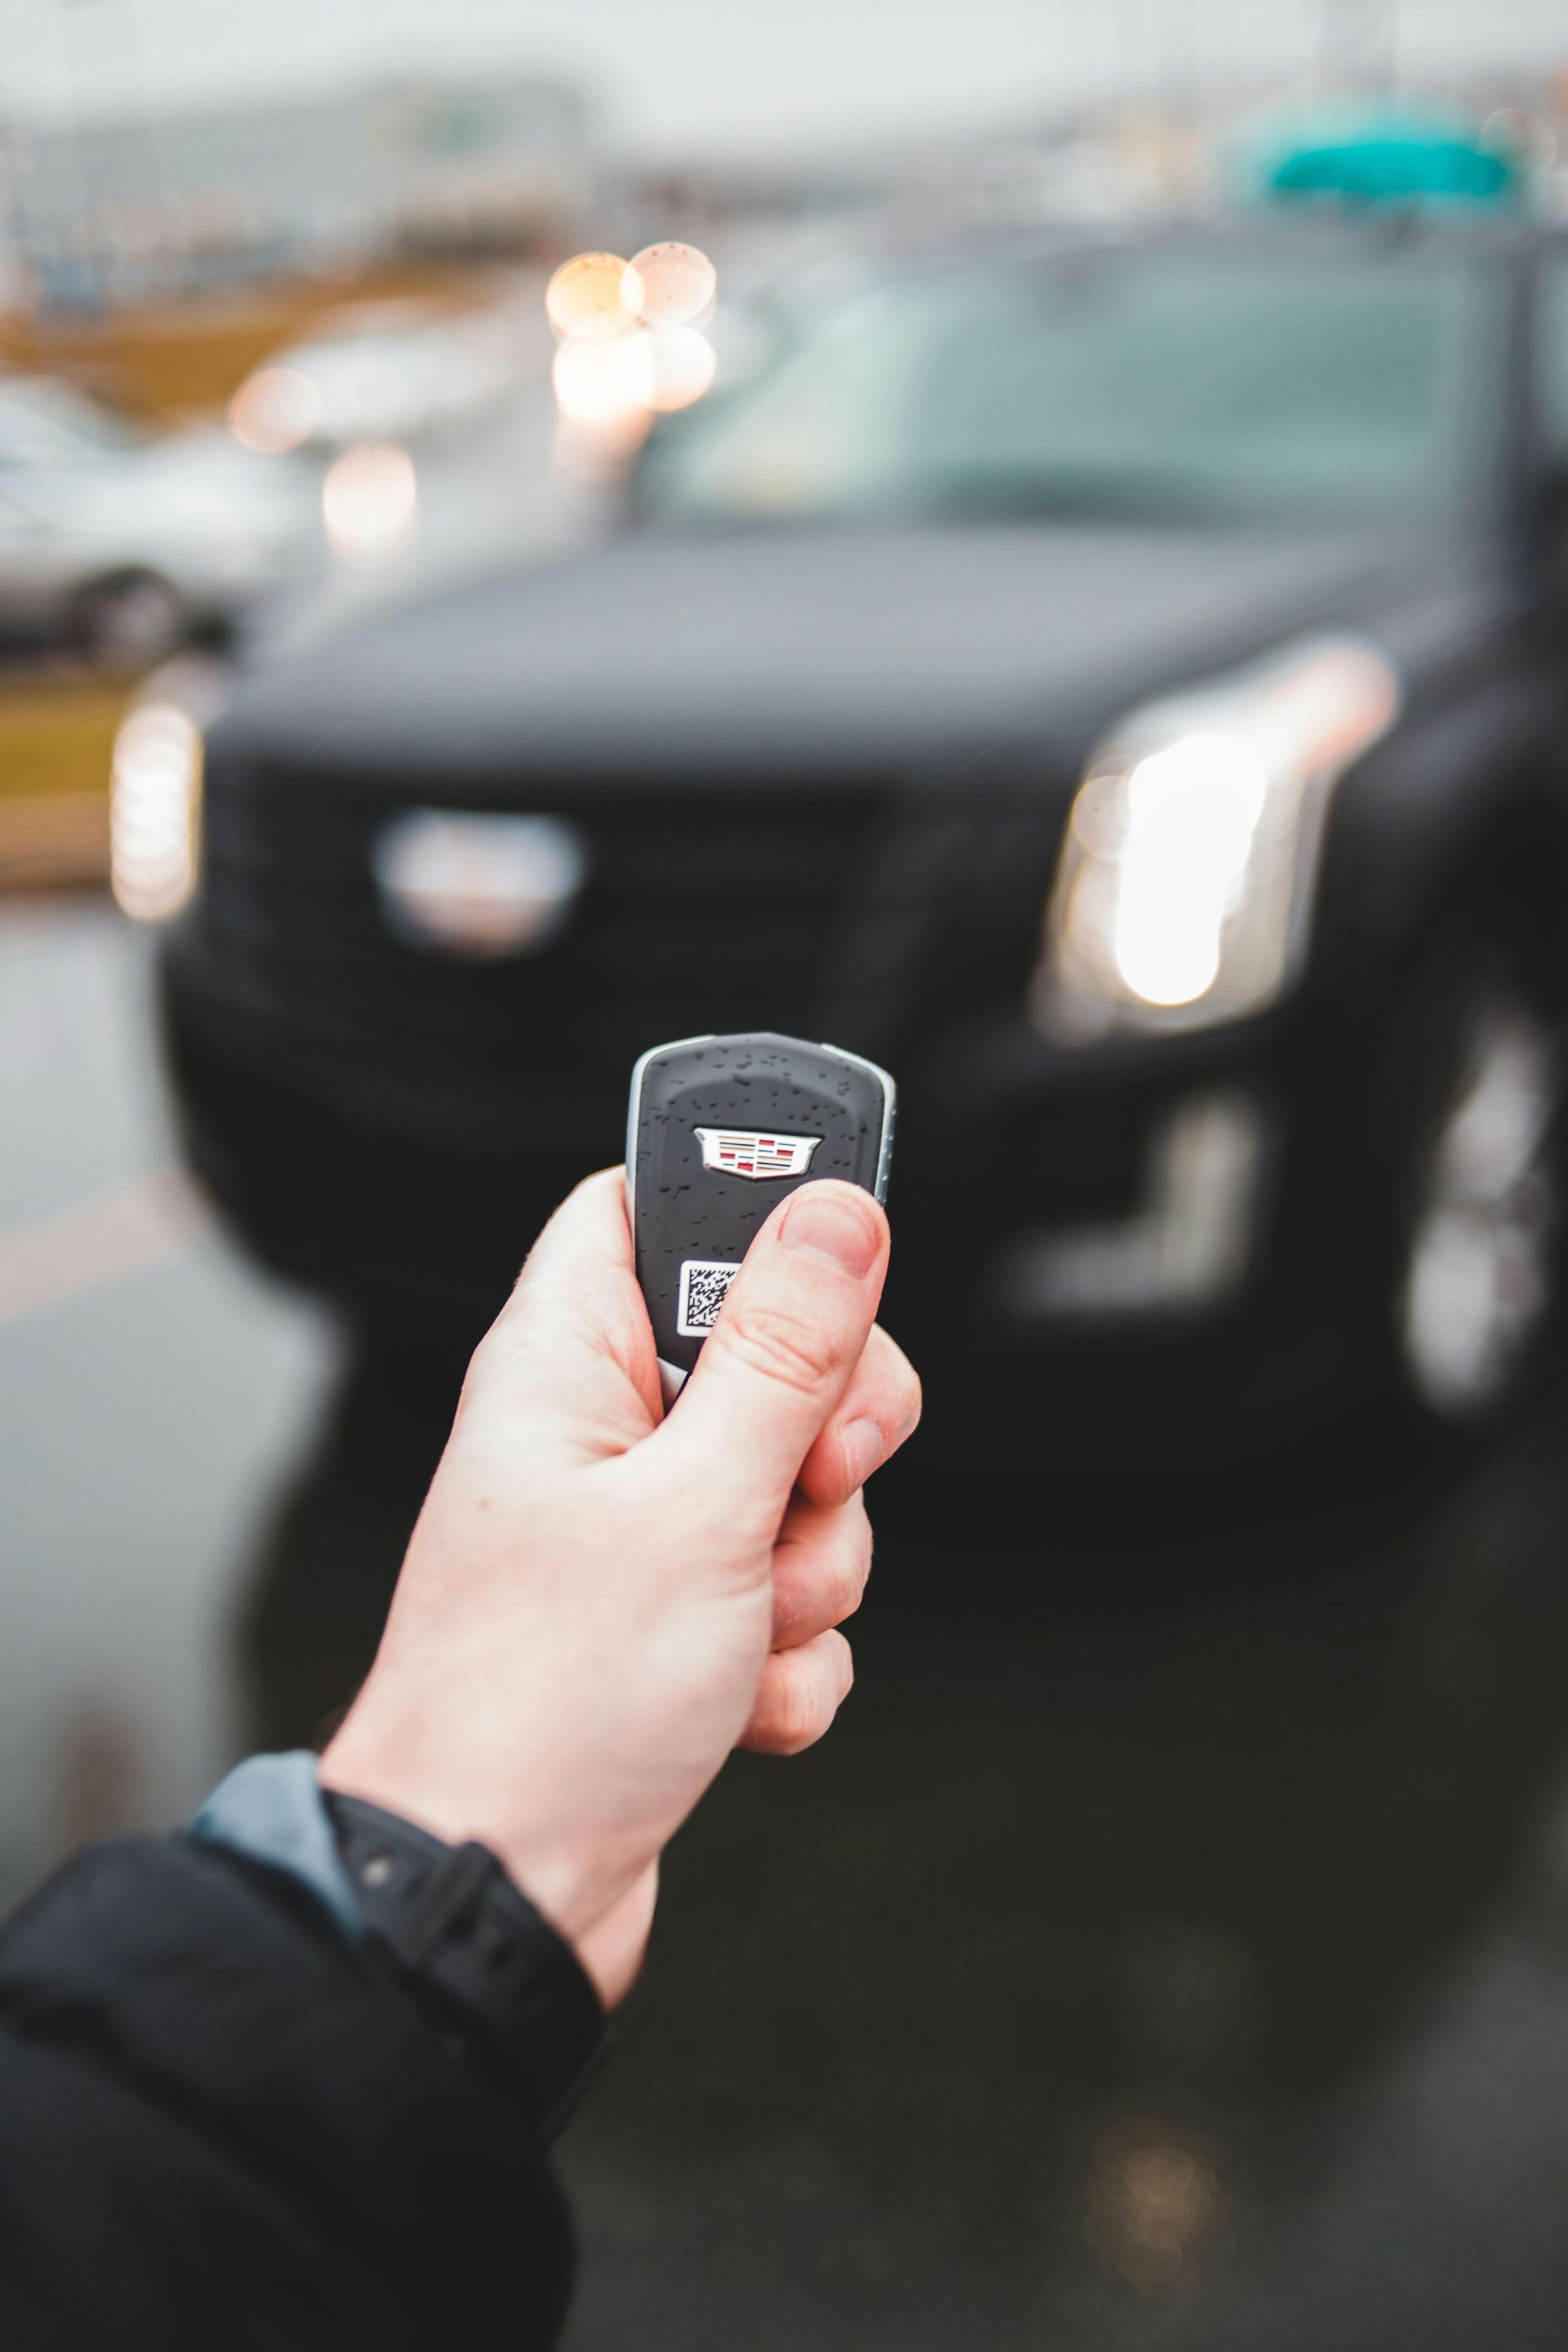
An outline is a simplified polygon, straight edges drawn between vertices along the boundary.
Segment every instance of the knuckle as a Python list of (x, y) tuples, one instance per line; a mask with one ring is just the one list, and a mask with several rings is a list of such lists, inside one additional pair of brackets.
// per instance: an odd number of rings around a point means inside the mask
[(769, 1721), (769, 1744), (780, 1756), (798, 1755), (816, 1743), (825, 1727), (812, 1691), (796, 1678), (790, 1678), (774, 1696)]
[(835, 1701), (835, 1711), (850, 1694), (855, 1683), (855, 1665), (853, 1647), (846, 1637), (838, 1636), (836, 1644), (838, 1665), (838, 1687)]
[(900, 1383), (900, 1396), (904, 1431), (909, 1433), (918, 1425), (923, 1411), (923, 1393), (922, 1385), (919, 1376), (906, 1360), (903, 1378)]
[(869, 1524), (862, 1518), (858, 1525), (847, 1532), (837, 1548), (828, 1580), (832, 1608), (835, 1612), (828, 1622), (835, 1624), (856, 1612), (861, 1603), (871, 1566), (872, 1538)]
[(844, 1636), (827, 1632), (805, 1650), (777, 1654), (771, 1661), (764, 1682), (760, 1726), (761, 1740), (773, 1754), (795, 1755), (816, 1743), (826, 1732), (853, 1682), (853, 1654)]
[(837, 1349), (831, 1335), (804, 1318), (771, 1305), (737, 1300), (720, 1323), (728, 1353), (771, 1380), (809, 1395), (826, 1385), (836, 1368)]
[(853, 1614), (861, 1603), (871, 1567), (872, 1536), (869, 1519), (858, 1501), (826, 1509), (817, 1507), (780, 1543), (775, 1570), (776, 1625), (781, 1634), (799, 1636), (803, 1629), (812, 1636)]
[(857, 1612), (863, 1599), (865, 1577), (847, 1557), (822, 1559), (782, 1586), (777, 1591), (774, 1616), (774, 1637), (784, 1648), (792, 1648), (839, 1624)]
[(922, 1384), (912, 1364), (897, 1343), (889, 1340), (890, 1369), (889, 1421), (894, 1432), (907, 1435), (918, 1423), (923, 1406)]
[(803, 1653), (788, 1651), (777, 1654), (770, 1660), (760, 1696), (758, 1732), (760, 1740), (772, 1753), (794, 1755), (815, 1743), (824, 1727), (811, 1662)]

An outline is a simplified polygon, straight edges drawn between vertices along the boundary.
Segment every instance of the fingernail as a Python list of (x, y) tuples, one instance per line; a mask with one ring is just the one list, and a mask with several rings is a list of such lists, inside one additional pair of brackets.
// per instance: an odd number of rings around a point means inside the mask
[(842, 1434), (842, 1443), (847, 1481), (851, 1492), (860, 1487), (879, 1465), (885, 1450), (881, 1428), (872, 1418), (861, 1417), (847, 1425)]
[(866, 1276), (878, 1256), (880, 1239), (868, 1202), (863, 1207), (852, 1192), (808, 1186), (792, 1198), (782, 1230), (782, 1241), (788, 1249), (808, 1251), (826, 1258), (856, 1280)]

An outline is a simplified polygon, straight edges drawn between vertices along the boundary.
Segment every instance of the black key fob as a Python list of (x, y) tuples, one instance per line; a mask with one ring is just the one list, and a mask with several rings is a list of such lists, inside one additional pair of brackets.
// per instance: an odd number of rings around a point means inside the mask
[(626, 1154), (628, 1199), (638, 1279), (654, 1328), (667, 1400), (679, 1393), (753, 1235), (781, 1197), (807, 1181), (826, 1177), (848, 1180), (884, 1200), (891, 1153), (896, 1091), (891, 1077), (876, 1065), (835, 1047), (764, 1033), (696, 1037), (653, 1048), (640, 1057), (633, 1073)]

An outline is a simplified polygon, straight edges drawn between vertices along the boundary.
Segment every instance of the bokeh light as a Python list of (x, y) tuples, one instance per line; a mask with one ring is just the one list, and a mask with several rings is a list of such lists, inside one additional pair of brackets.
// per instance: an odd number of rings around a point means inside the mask
[(644, 247), (625, 268), (621, 298), (626, 310), (650, 327), (663, 330), (696, 325), (710, 315), (717, 294), (717, 271), (709, 257), (695, 247), (669, 241)]
[(552, 378), (561, 415), (583, 425), (612, 425), (654, 404), (655, 383), (652, 338), (641, 331), (604, 341), (574, 341), (564, 343), (555, 355)]
[(203, 754), (200, 732), (189, 714), (174, 703), (154, 701), (133, 708), (121, 725), (114, 745), (110, 793), (110, 877), (113, 895), (123, 911), (139, 921), (163, 921), (185, 904), (194, 891), (198, 864), (198, 829)]
[(390, 559), (411, 536), (417, 512), (417, 479), (414, 462), (406, 451), (393, 444), (367, 444), (343, 452), (326, 471), (321, 490), (322, 520), (332, 552), (348, 562), (374, 562)]
[(601, 252), (580, 254), (560, 266), (552, 277), (545, 293), (546, 314), (552, 329), (560, 339), (583, 341), (602, 341), (622, 334), (636, 324), (636, 314), (626, 307), (623, 290), (628, 265), (619, 257)]
[(306, 372), (285, 364), (261, 368), (248, 376), (235, 394), (229, 410), (230, 429), (243, 446), (259, 454), (279, 454), (298, 448), (308, 441), (321, 419), (323, 403), (320, 387)]
[(659, 331), (651, 338), (651, 370), (650, 405), (658, 411), (668, 412), (682, 409), (702, 397), (714, 381), (718, 357), (708, 337), (693, 327), (679, 327)]
[(1153, 2121), (1130, 2121), (1102, 2133), (1092, 2152), (1084, 2233), (1104, 2265), (1138, 2290), (1153, 2294), (1180, 2283), (1191, 2286), (1224, 2211), (1225, 2201), (1215, 2167), (1206, 2152)]
[(631, 461), (657, 415), (684, 409), (701, 398), (714, 381), (719, 361), (714, 347), (697, 321), (706, 321), (713, 309), (718, 277), (710, 260), (694, 247), (668, 242), (645, 247), (631, 264), (605, 253), (581, 254), (557, 269), (545, 294), (548, 320), (559, 341), (552, 374), (560, 423), (556, 446), (557, 468), (587, 483), (612, 480)]

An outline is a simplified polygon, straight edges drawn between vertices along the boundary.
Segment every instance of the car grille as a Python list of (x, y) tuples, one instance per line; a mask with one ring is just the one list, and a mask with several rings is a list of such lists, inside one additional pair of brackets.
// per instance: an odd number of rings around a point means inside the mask
[[(532, 779), (510, 794), (489, 780), (483, 802), (424, 781), (296, 767), (272, 771), (234, 760), (214, 765), (205, 812), (205, 884), (196, 925), (215, 983), (353, 1068), (382, 1067), (472, 1093), (476, 1082), (520, 1076), (579, 1084), (625, 1067), (649, 1042), (707, 1031), (762, 1027), (823, 1034), (847, 928), (869, 871), (889, 788), (878, 783), (694, 787), (640, 778), (636, 790), (574, 777), (557, 793)], [(406, 808), (445, 805), (564, 815), (587, 841), (590, 871), (565, 930), (540, 952), (498, 962), (468, 962), (400, 943), (385, 925), (371, 866), (378, 833)]]

